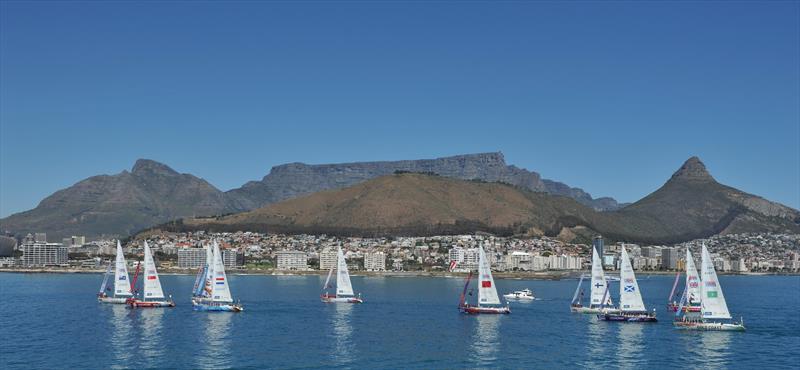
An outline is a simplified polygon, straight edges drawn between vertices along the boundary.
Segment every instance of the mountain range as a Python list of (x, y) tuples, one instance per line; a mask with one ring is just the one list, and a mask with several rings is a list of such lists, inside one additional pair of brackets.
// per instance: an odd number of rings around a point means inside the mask
[(184, 230), (202, 229), (221, 231), (241, 230), (295, 233), (320, 233), (375, 236), (382, 235), (428, 235), (482, 231), (500, 234), (519, 234), (556, 236), (569, 241), (588, 241), (592, 235), (599, 233), (613, 240), (649, 243), (673, 243), (720, 234), (748, 232), (777, 232), (800, 233), (800, 212), (790, 208), (718, 183), (707, 171), (703, 163), (695, 156), (684, 163), (662, 187), (639, 201), (617, 211), (599, 212), (571, 198), (542, 192), (535, 192), (523, 187), (503, 183), (461, 180), (421, 173), (402, 173), (380, 177), (344, 189), (324, 191), (274, 204), (255, 210), (222, 217), (189, 219), (161, 226), (161, 229)]
[(72, 235), (101, 236), (128, 235), (139, 230), (177, 218), (225, 214), (250, 210), (289, 199), (325, 190), (338, 189), (399, 171), (432, 173), (459, 179), (509, 183), (530, 190), (567, 196), (598, 210), (613, 210), (620, 206), (613, 198), (593, 199), (587, 192), (556, 181), (544, 179), (537, 173), (506, 164), (502, 152), (462, 155), (433, 159), (313, 165), (292, 163), (275, 166), (259, 181), (251, 181), (238, 188), (225, 192), (221, 191), (202, 179), (190, 174), (182, 174), (163, 164), (147, 159), (137, 160), (130, 172), (124, 171), (118, 174), (93, 176), (55, 193), (42, 200), (36, 208), (0, 219), (0, 230), (22, 235), (31, 232), (44, 231), (54, 239)]
[(152, 226), (167, 223), (159, 228), (188, 228), (367, 235), (411, 234), (420, 235), (482, 231), (504, 234), (552, 235), (568, 240), (584, 240), (596, 232), (615, 240), (660, 243), (671, 243), (723, 233), (766, 231), (800, 233), (800, 213), (793, 209), (718, 183), (698, 158), (692, 157), (659, 189), (635, 203), (622, 207), (612, 198), (594, 199), (582, 190), (542, 178), (538, 173), (507, 165), (501, 153), (484, 153), (426, 160), (313, 165), (294, 163), (276, 166), (261, 181), (251, 181), (239, 188), (224, 193), (199, 177), (177, 172), (167, 166), (151, 160), (138, 160), (130, 172), (91, 177), (46, 198), (33, 210), (19, 213), (0, 220), (0, 229), (22, 235), (29, 232), (44, 231), (55, 237), (74, 235), (128, 235)]

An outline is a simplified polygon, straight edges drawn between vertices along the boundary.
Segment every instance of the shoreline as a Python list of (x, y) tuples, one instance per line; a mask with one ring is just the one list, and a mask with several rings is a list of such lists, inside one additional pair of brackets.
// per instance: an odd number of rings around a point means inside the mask
[[(549, 280), (578, 279), (582, 273), (587, 275), (590, 271), (571, 270), (567, 271), (510, 272), (493, 272), (493, 277), (497, 279), (520, 280), (524, 279), (531, 280)], [(361, 271), (350, 272), (350, 276), (385, 277), (426, 277), (449, 278), (464, 278), (469, 274), (464, 272), (428, 271), (383, 271), (379, 272)], [(105, 274), (105, 269), (46, 268), (45, 268), (0, 268), (0, 273), (39, 274)], [(288, 270), (241, 270), (231, 269), (226, 272), (230, 275), (253, 276), (259, 275), (268, 276), (325, 276), (328, 271), (314, 270), (300, 271)], [(718, 275), (759, 276), (798, 276), (800, 273), (747, 272), (743, 273), (723, 272)], [(195, 275), (196, 271), (192, 269), (164, 269), (158, 273), (164, 275)], [(645, 271), (637, 272), (637, 276), (665, 275), (670, 276), (676, 275), (676, 271)], [(615, 271), (607, 271), (608, 276), (616, 276)]]

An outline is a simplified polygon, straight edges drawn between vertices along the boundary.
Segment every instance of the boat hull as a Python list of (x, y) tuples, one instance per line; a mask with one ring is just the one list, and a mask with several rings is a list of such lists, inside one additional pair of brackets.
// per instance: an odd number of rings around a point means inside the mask
[(743, 324), (729, 323), (701, 322), (692, 322), (676, 321), (672, 324), (678, 329), (687, 330), (710, 331), (745, 331)]
[(128, 298), (122, 297), (123, 298), (115, 297), (98, 297), (98, 302), (102, 303), (111, 304), (126, 304)]
[(237, 304), (229, 303), (207, 303), (193, 302), (193, 309), (197, 311), (218, 312), (241, 312), (244, 310), (242, 306)]
[(620, 311), (616, 309), (602, 308), (597, 308), (578, 306), (571, 306), (570, 309), (572, 313), (591, 314), (597, 315), (602, 314), (616, 314), (620, 312)]
[(511, 312), (509, 307), (490, 307), (468, 306), (463, 306), (458, 309), (463, 313), (472, 315), (479, 314), (510, 314)]
[(511, 294), (507, 294), (502, 296), (507, 299), (511, 299), (525, 301), (531, 301), (535, 300), (535, 297), (518, 295)]
[(142, 301), (135, 299), (128, 299), (127, 303), (130, 308), (164, 308), (175, 307), (175, 303), (172, 301)]
[(604, 314), (597, 315), (598, 319), (605, 321), (622, 322), (657, 322), (657, 318), (653, 315), (645, 314), (621, 314), (623, 313), (615, 314), (608, 313)]
[(362, 299), (358, 297), (341, 297), (322, 295), (320, 300), (324, 303), (363, 303)]

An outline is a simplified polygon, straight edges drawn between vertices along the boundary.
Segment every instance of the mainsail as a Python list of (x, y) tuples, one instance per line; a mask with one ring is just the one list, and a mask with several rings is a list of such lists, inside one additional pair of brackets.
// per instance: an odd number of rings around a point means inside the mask
[(123, 252), (120, 242), (118, 240), (117, 245), (115, 268), (114, 289), (115, 296), (132, 296), (132, 289), (127, 268), (127, 264)]
[(621, 255), (620, 288), (620, 309), (623, 311), (628, 311), (641, 312), (646, 310), (642, 298), (634, 272), (631, 263), (631, 261), (623, 244)]
[(702, 302), (702, 317), (708, 319), (730, 319), (731, 317), (719, 282), (709, 253), (704, 243), (702, 249), (701, 267), (702, 281), (700, 293)]
[(689, 306), (696, 306), (700, 305), (701, 299), (700, 284), (701, 282), (691, 253), (687, 246), (686, 255), (686, 285), (685, 289), (687, 298), (686, 298)]
[(610, 295), (606, 296), (606, 285), (607, 283), (605, 278), (601, 260), (597, 250), (593, 247), (592, 264), (592, 269), (590, 293), (590, 307), (599, 306), (603, 305), (603, 299), (606, 298), (605, 306), (612, 306), (613, 304)]
[(164, 298), (163, 292), (158, 275), (151, 251), (147, 242), (145, 240), (144, 245), (144, 299), (159, 299)]
[(491, 271), (491, 263), (487, 258), (483, 249), (480, 245), (479, 250), (478, 281), (479, 281), (478, 300), (478, 304), (499, 304), (501, 303), (495, 286)]
[(350, 296), (354, 295), (348, 269), (347, 266), (344, 255), (340, 246), (337, 249), (337, 296)]
[(224, 302), (228, 303), (233, 302), (224, 268), (224, 262), (219, 248), (216, 241), (213, 246), (213, 278), (214, 282), (212, 286), (212, 298), (214, 302)]

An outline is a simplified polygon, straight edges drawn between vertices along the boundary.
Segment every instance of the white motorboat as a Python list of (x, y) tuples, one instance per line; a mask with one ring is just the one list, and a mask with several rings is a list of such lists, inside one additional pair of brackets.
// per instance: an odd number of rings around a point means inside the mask
[(503, 297), (507, 299), (528, 300), (534, 300), (535, 298), (533, 293), (534, 292), (527, 288), (522, 290), (516, 291), (509, 293), (503, 295)]

